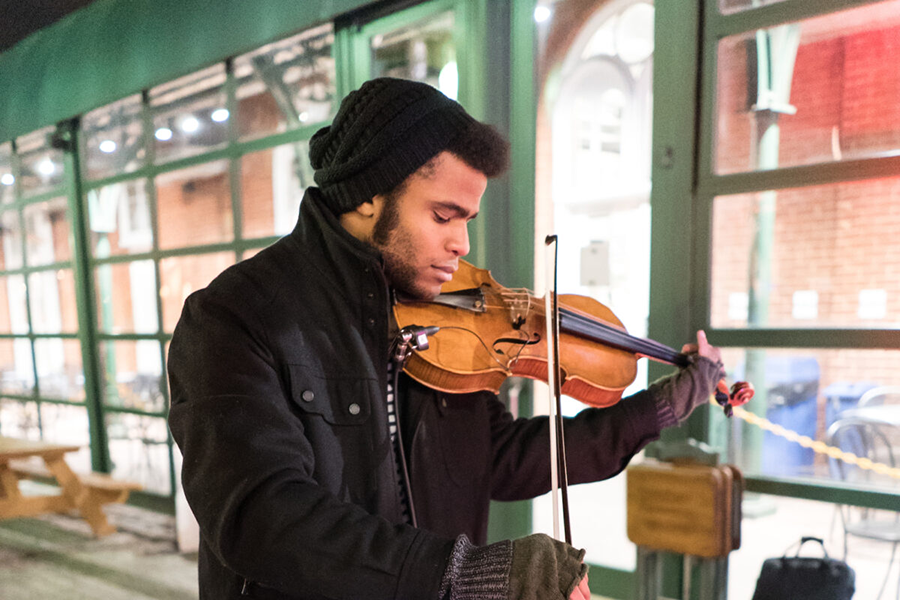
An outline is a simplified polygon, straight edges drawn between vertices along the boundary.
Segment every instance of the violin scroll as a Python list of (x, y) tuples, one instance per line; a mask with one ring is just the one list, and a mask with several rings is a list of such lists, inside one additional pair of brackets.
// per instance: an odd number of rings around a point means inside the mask
[(722, 407), (727, 418), (733, 416), (733, 407), (742, 406), (751, 400), (755, 393), (752, 383), (744, 381), (734, 383), (729, 389), (724, 379), (718, 382), (714, 400)]

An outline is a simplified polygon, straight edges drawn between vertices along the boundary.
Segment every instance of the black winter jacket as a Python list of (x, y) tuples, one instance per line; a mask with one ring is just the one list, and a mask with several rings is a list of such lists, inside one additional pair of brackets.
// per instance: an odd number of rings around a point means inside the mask
[[(200, 585), (202, 599), (372, 599), (435, 600), (455, 537), (464, 533), (477, 544), (485, 544), (489, 501), (526, 499), (549, 491), (548, 425), (545, 417), (514, 420), (494, 394), (484, 393), (457, 395), (435, 392), (403, 377), (398, 395), (402, 426), (419, 529), (404, 524), (399, 497), (399, 484), (387, 425), (386, 402), (390, 299), (379, 256), (346, 232), (321, 202), (318, 189), (308, 189), (295, 231), (257, 255), (224, 271), (206, 288), (189, 296), (171, 344), (168, 363), (172, 402), (168, 423), (183, 454), (182, 480), (186, 497), (201, 526)], [(606, 409), (587, 409), (566, 422), (570, 483), (600, 480), (619, 473), (635, 453), (659, 435), (655, 404), (647, 394), (639, 394)]]

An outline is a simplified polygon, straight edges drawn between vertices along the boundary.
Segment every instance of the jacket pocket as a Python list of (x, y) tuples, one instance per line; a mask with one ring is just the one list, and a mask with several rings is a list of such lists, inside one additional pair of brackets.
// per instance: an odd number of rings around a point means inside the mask
[(303, 365), (288, 365), (292, 399), (297, 408), (308, 414), (321, 416), (326, 422), (335, 425), (356, 425), (364, 423), (370, 417), (373, 390), (378, 384), (377, 380), (339, 376), (329, 376)]

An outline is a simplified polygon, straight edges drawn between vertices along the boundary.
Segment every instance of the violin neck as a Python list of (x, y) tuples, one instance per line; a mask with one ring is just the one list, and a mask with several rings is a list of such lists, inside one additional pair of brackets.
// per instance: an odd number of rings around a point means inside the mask
[(686, 355), (656, 341), (633, 336), (620, 329), (575, 312), (560, 308), (560, 331), (626, 351), (645, 356), (666, 363), (685, 368), (690, 362)]

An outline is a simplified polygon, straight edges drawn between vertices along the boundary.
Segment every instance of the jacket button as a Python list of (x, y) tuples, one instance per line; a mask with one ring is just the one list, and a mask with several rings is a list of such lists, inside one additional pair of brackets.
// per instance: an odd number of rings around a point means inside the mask
[(349, 405), (348, 410), (349, 411), (351, 415), (357, 415), (359, 414), (361, 409), (359, 405), (355, 403), (353, 403)]
[(374, 292), (368, 292), (366, 295), (368, 299), (373, 299), (374, 297)]
[(301, 399), (306, 402), (311, 402), (315, 397), (315, 393), (311, 390), (304, 390), (301, 395)]
[(376, 322), (374, 318), (369, 318), (367, 321), (369, 326), (371, 327), (375, 325)]

